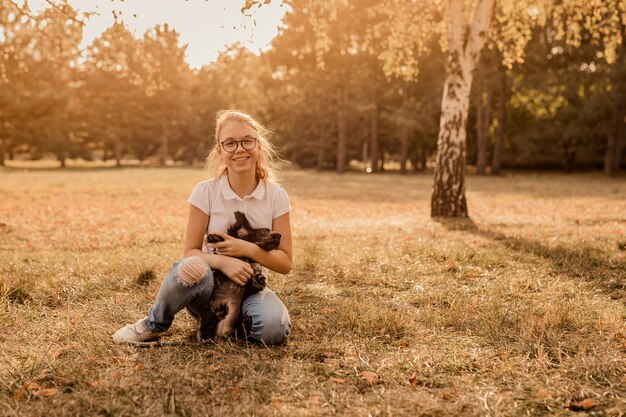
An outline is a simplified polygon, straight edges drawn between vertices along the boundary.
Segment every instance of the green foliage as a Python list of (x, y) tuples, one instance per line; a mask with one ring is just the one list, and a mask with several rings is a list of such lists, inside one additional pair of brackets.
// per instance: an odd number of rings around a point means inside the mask
[[(443, 25), (447, 5), (418, 8), (393, 0), (332, 0), (295, 2), (270, 50), (258, 56), (234, 44), (213, 63), (192, 71), (184, 61), (185, 46), (179, 46), (178, 34), (165, 24), (152, 28), (137, 40), (119, 19), (79, 55), (78, 47), (82, 34), (82, 19), (65, 1), (51, 2), (50, 7), (38, 15), (12, 1), (1, 0), (0, 29), (0, 163), (18, 153), (35, 159), (53, 154), (62, 161), (66, 158), (137, 160), (163, 164), (170, 160), (192, 164), (205, 157), (211, 145), (216, 110), (237, 107), (254, 114), (275, 132), (274, 139), (280, 152), (298, 166), (321, 169), (339, 169), (350, 161), (360, 161), (360, 167), (383, 168), (382, 161), (393, 162), (405, 170), (410, 166), (424, 168), (436, 150), (445, 67), (446, 31)], [(497, 69), (500, 64), (509, 65), (506, 75), (503, 166), (566, 166), (566, 148), (575, 150), (575, 164), (601, 166), (610, 137), (623, 137), (624, 95), (626, 80), (623, 47), (615, 43), (615, 16), (611, 9), (593, 2), (573, 2), (591, 14), (587, 18), (574, 9), (546, 1), (536, 3), (530, 14), (527, 2), (498, 2), (486, 52), (490, 62), (477, 73), (486, 89), (498, 90)], [(470, 106), (468, 160), (475, 161), (475, 105)], [(494, 106), (488, 131), (493, 138), (497, 127)], [(563, 32), (558, 13), (572, 26), (572, 33)], [(243, 13), (262, 6), (261, 2), (248, 2)]]

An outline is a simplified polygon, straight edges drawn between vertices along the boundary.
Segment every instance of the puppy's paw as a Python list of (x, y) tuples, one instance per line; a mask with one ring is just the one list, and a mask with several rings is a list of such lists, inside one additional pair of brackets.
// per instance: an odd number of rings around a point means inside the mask
[(271, 233), (263, 237), (262, 241), (259, 244), (260, 247), (265, 250), (268, 251), (276, 249), (280, 244), (281, 238), (281, 234), (277, 232), (271, 232)]
[(266, 284), (266, 278), (262, 273), (258, 273), (252, 276), (252, 287), (258, 291), (260, 291), (265, 288)]
[(208, 234), (206, 239), (207, 241), (207, 243), (216, 243), (223, 242), (224, 240), (222, 237), (216, 234)]

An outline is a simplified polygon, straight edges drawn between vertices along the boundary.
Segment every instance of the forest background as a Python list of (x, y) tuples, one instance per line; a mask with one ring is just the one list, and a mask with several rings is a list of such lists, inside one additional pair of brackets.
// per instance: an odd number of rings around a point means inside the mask
[[(446, 71), (447, 41), (444, 2), (415, 2), (360, 0), (286, 2), (291, 8), (269, 50), (252, 54), (242, 43), (231, 45), (216, 61), (193, 70), (185, 60), (185, 46), (179, 45), (179, 34), (166, 24), (155, 26), (137, 40), (125, 26), (123, 14), (115, 14), (115, 22), (86, 48), (79, 48), (86, 18), (63, 1), (49, 1), (50, 7), (36, 14), (19, 1), (1, 0), (0, 25), (0, 165), (10, 165), (12, 160), (56, 158), (63, 167), (68, 159), (115, 161), (116, 165), (145, 163), (154, 165), (200, 163), (211, 147), (215, 111), (236, 106), (256, 116), (273, 131), (280, 154), (299, 167), (342, 172), (353, 168), (375, 173), (382, 170), (423, 171), (434, 164)], [(467, 162), (480, 174), (498, 174), (501, 168), (603, 170), (610, 175), (616, 174), (624, 162), (626, 68), (622, 41), (625, 5), (623, 1), (590, 1), (586, 9), (564, 7), (562, 2), (496, 2), (495, 16), (473, 80), (467, 130)], [(264, 2), (248, 1), (240, 12), (250, 17)], [(425, 3), (437, 5), (426, 13)]]

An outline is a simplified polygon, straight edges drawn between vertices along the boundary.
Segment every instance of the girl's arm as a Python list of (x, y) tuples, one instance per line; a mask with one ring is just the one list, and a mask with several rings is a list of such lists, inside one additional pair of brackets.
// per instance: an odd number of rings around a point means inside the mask
[(211, 245), (217, 249), (220, 254), (237, 257), (246, 257), (252, 259), (263, 266), (279, 273), (286, 274), (290, 272), (292, 267), (292, 242), (289, 214), (289, 212), (272, 220), (272, 230), (281, 233), (281, 243), (277, 249), (270, 251), (265, 251), (255, 244), (229, 236), (225, 233), (217, 233), (225, 239), (224, 241)]
[(209, 216), (191, 204), (188, 218), (185, 244), (184, 257), (199, 256), (205, 260), (211, 269), (216, 269), (221, 271), (230, 279), (237, 284), (241, 285), (245, 285), (246, 281), (252, 276), (253, 271), (250, 265), (246, 262), (227, 256), (203, 253), (202, 248), (205, 231), (209, 220)]

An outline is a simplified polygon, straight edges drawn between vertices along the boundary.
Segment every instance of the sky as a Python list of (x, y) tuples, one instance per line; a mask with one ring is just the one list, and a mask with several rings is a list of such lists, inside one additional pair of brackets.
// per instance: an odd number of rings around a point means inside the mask
[[(68, 0), (71, 5), (80, 12), (96, 12), (87, 21), (83, 34), (81, 48), (85, 48), (107, 28), (114, 22), (113, 11), (121, 12), (120, 18), (136, 37), (140, 38), (147, 29), (159, 24), (167, 23), (179, 33), (181, 46), (187, 43), (186, 60), (192, 68), (198, 68), (215, 60), (220, 52), (233, 43), (240, 42), (255, 53), (268, 49), (271, 41), (278, 33), (278, 29), (285, 14), (289, 10), (289, 6), (282, 4), (282, 0), (272, 0), (261, 7), (255, 6), (248, 12), (249, 16), (245, 16), (240, 12), (245, 0)], [(34, 13), (49, 7), (45, 0), (26, 0)]]

